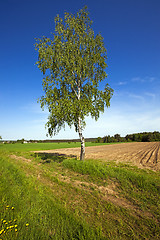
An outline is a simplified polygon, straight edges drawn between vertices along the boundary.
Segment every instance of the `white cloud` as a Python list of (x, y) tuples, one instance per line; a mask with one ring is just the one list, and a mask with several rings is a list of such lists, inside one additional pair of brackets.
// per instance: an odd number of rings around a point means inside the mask
[(152, 82), (156, 80), (156, 78), (155, 77), (151, 77), (147, 76), (143, 78), (141, 77), (134, 77), (130, 80), (133, 82), (139, 82), (143, 83), (148, 82)]
[(131, 98), (137, 99), (143, 101), (144, 99), (145, 98), (141, 95), (138, 95), (134, 94), (130, 93), (132, 94), (127, 95)]
[(117, 84), (120, 85), (126, 85), (128, 83), (124, 81), (121, 81)]
[(135, 77), (131, 79), (131, 81), (136, 82), (144, 82), (144, 79), (143, 79), (139, 77)]
[(145, 92), (145, 96), (146, 95), (154, 99), (156, 98), (156, 94), (154, 93)]

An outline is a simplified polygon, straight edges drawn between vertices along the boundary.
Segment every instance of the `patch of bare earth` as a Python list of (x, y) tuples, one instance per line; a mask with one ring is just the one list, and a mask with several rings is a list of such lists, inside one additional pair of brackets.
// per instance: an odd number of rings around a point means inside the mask
[[(105, 161), (110, 160), (114, 160), (118, 162), (130, 163), (139, 167), (140, 168), (148, 168), (154, 170), (160, 170), (160, 142), (137, 142), (135, 143), (126, 143), (107, 145), (98, 146), (90, 147), (86, 147), (86, 159), (100, 159)], [(80, 152), (80, 148), (66, 148), (64, 149), (59, 149), (42, 151), (38, 151), (36, 152), (47, 153), (54, 153), (77, 156), (79, 159)]]
[(11, 157), (11, 158), (24, 161), (29, 163), (30, 161), (31, 163), (31, 159), (23, 158), (25, 157), (14, 155), (15, 154), (9, 156)]

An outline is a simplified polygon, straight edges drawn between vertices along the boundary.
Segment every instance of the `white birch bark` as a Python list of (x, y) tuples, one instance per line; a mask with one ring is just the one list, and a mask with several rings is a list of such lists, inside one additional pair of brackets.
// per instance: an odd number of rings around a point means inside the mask
[[(85, 142), (82, 132), (82, 130), (81, 119), (79, 115), (78, 120), (78, 130), (81, 143), (81, 149), (80, 160), (84, 160), (85, 158)], [(78, 100), (80, 100), (80, 82), (78, 82)]]
[(84, 160), (85, 158), (85, 141), (82, 133), (81, 120), (79, 116), (78, 123), (78, 127), (79, 135), (81, 143), (81, 149), (80, 160)]

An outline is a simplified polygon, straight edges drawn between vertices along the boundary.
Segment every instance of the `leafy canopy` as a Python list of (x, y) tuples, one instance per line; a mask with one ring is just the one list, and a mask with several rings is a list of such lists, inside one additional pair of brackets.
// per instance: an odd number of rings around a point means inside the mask
[(76, 131), (78, 131), (78, 119), (81, 119), (82, 127), (85, 127), (85, 116), (91, 115), (96, 121), (99, 117), (100, 112), (104, 112), (104, 108), (105, 106), (109, 107), (113, 91), (107, 83), (104, 90), (105, 91), (99, 90), (99, 83), (107, 77), (105, 70), (107, 66), (106, 62), (107, 56), (106, 50), (104, 46), (103, 39), (100, 34), (94, 36), (94, 32), (91, 28), (92, 22), (88, 16), (88, 12), (86, 6), (74, 15), (65, 12), (64, 20), (59, 17), (59, 14), (55, 19), (55, 33), (53, 33), (53, 39), (44, 37), (41, 39), (37, 39), (36, 46), (36, 50), (38, 50), (39, 56), (37, 63), (36, 63), (41, 71), (44, 75), (43, 82), (43, 89), (45, 94), (40, 98), (41, 107), (47, 106), (50, 113), (47, 124), (49, 134), (51, 135), (58, 133), (63, 126), (64, 128), (66, 122), (70, 127), (74, 124)]

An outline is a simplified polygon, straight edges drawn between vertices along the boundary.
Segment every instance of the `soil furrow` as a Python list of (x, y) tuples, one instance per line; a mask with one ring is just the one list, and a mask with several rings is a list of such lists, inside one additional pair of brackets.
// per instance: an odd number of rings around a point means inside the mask
[[(138, 166), (138, 167), (143, 168), (148, 168), (154, 170), (160, 170), (160, 142), (136, 142), (134, 143), (126, 143), (98, 146), (90, 147), (86, 147), (86, 154), (85, 158), (88, 159), (97, 159), (105, 161), (111, 161), (113, 160), (117, 162), (123, 162)], [(79, 158), (80, 152), (80, 148), (67, 148), (65, 149), (60, 149), (44, 151), (41, 151), (41, 153), (48, 154), (56, 154), (54, 153), (69, 155), (73, 155), (78, 157), (76, 158)]]
[[(152, 151), (149, 157), (146, 161), (146, 164), (150, 162), (151, 158), (154, 158), (155, 153), (157, 149), (157, 146), (155, 146), (155, 147)], [(154, 160), (153, 161), (154, 163)], [(152, 162), (152, 161), (151, 160), (151, 162)]]
[(158, 162), (158, 155), (160, 148), (160, 143), (159, 143), (156, 150), (155, 155), (155, 159), (153, 161), (154, 164), (157, 164)]
[[(156, 146), (156, 144), (154, 144), (148, 151), (144, 151), (144, 156), (141, 158), (140, 163), (143, 164), (145, 163), (143, 161), (147, 156), (148, 155), (150, 154), (149, 158), (150, 158), (154, 151)], [(151, 151), (151, 155), (150, 153)], [(147, 164), (147, 161), (146, 162)]]

